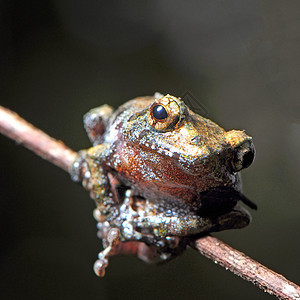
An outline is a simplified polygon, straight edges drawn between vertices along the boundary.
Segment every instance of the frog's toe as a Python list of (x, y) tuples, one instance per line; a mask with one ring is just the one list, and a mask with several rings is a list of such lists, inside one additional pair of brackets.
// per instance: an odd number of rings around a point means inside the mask
[(108, 264), (108, 257), (113, 250), (113, 247), (117, 245), (119, 242), (120, 231), (116, 228), (111, 228), (108, 232), (105, 241), (108, 245), (105, 249), (98, 254), (98, 261), (97, 259), (94, 265), (94, 271), (97, 276), (102, 277), (105, 275), (105, 269), (107, 268)]
[(100, 277), (104, 277), (105, 275), (105, 270), (108, 265), (108, 260), (106, 259), (98, 259), (94, 264), (93, 268), (96, 275)]
[(93, 109), (84, 115), (84, 126), (88, 134), (90, 140), (94, 146), (100, 144), (102, 141), (102, 137), (106, 129), (108, 121), (112, 114), (114, 110), (111, 106), (107, 105), (103, 105), (101, 106)]
[[(69, 172), (72, 180), (76, 182), (81, 182), (83, 179), (85, 175), (84, 169), (85, 161), (83, 157), (79, 152), (76, 157), (72, 164), (70, 169)], [(88, 173), (87, 176), (89, 175)]]

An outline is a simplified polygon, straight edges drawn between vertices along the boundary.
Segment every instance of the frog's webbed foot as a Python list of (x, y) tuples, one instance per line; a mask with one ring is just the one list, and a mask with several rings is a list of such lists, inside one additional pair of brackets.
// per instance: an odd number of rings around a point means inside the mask
[(132, 190), (126, 190), (125, 195), (123, 202), (119, 205), (115, 204), (111, 209), (115, 209), (116, 213), (114, 218), (110, 220), (106, 217), (104, 220), (102, 217), (102, 210), (100, 206), (94, 210), (94, 217), (98, 223), (97, 225), (98, 231), (97, 236), (104, 241), (104, 246), (106, 246), (105, 241), (106, 236), (111, 228), (115, 227), (120, 229), (120, 239), (122, 242), (129, 241), (142, 241), (143, 235), (139, 232), (135, 230), (133, 220), (138, 217), (138, 213), (132, 208), (133, 202), (131, 195), (132, 195)]
[[(186, 247), (186, 243), (183, 243), (183, 237), (177, 236), (169, 236), (170, 231), (166, 230), (170, 224), (166, 224), (163, 219), (156, 216), (156, 208), (153, 204), (146, 200), (137, 196), (133, 196), (133, 192), (131, 190), (127, 190), (123, 202), (119, 208), (119, 216), (112, 222), (117, 226), (118, 224), (122, 234), (120, 234), (122, 241), (136, 241), (144, 243), (157, 252), (162, 260), (168, 260), (172, 257), (177, 257)], [(147, 259), (141, 258), (147, 261), (153, 260), (153, 258)], [(161, 233), (162, 230), (164, 234)]]
[(90, 140), (94, 146), (102, 143), (102, 136), (106, 129), (109, 119), (114, 111), (114, 110), (111, 106), (107, 105), (103, 105), (101, 106), (93, 109), (84, 115), (84, 126), (88, 134)]
[[(166, 260), (173, 256), (175, 257), (185, 249), (185, 244), (183, 247), (182, 237), (161, 236), (154, 233), (152, 229), (152, 225), (148, 223), (143, 227), (139, 225), (141, 220), (150, 221), (145, 217), (152, 214), (151, 209), (145, 200), (139, 197), (133, 195), (132, 190), (127, 190), (122, 203), (113, 207), (117, 209), (118, 213), (115, 218), (114, 218), (108, 222), (106, 217), (105, 221), (101, 220), (101, 213), (98, 208), (94, 210), (94, 216), (97, 221), (98, 232), (97, 234), (99, 238), (103, 240), (103, 246), (108, 247), (106, 236), (111, 228), (118, 228), (120, 231), (120, 242), (126, 242), (131, 241), (145, 244), (149, 247), (139, 247), (137, 254), (141, 259), (148, 262), (153, 261), (154, 253), (159, 254), (162, 260)], [(143, 249), (147, 249), (147, 251), (143, 251)]]

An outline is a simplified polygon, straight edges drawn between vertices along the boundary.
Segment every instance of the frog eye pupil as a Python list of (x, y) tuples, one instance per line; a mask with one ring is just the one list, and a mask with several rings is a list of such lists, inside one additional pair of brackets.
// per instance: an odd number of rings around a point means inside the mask
[(168, 116), (168, 114), (165, 108), (161, 105), (158, 105), (154, 106), (153, 110), (153, 114), (154, 118), (158, 119), (159, 120), (166, 119)]

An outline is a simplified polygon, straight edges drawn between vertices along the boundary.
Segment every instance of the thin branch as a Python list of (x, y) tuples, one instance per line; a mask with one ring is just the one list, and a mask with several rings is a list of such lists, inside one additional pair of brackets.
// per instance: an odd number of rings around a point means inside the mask
[[(195, 241), (191, 246), (195, 248), (202, 254), (230, 271), (246, 280), (251, 282), (268, 293), (276, 296), (281, 299), (300, 299), (300, 287), (279, 274), (271, 270), (242, 253), (236, 250), (214, 237), (206, 236)], [(45, 159), (49, 161), (66, 171), (68, 171), (76, 155), (77, 154), (62, 143), (52, 138), (30, 124), (13, 112), (0, 106), (0, 132), (10, 138), (23, 145)]]
[(26, 121), (15, 113), (8, 109), (0, 106), (0, 133), (14, 140), (18, 143), (22, 145), (32, 151), (39, 156), (47, 160), (66, 171), (68, 171), (76, 155), (76, 153), (66, 146), (62, 142), (52, 138), (31, 124)]
[(251, 282), (269, 294), (274, 295), (281, 299), (300, 299), (300, 287), (298, 286), (281, 275), (271, 270), (249, 257), (214, 237), (210, 236), (206, 236), (206, 237), (196, 240), (193, 246), (202, 254), (216, 263), (229, 270), (244, 279)]

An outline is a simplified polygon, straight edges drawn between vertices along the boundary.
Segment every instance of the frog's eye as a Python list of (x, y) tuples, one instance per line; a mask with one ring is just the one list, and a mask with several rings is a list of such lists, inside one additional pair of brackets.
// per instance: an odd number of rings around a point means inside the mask
[(148, 118), (148, 122), (151, 127), (158, 131), (162, 132), (174, 129), (176, 125), (180, 119), (180, 108), (178, 104), (179, 100), (172, 96), (168, 95), (160, 99), (154, 101), (149, 110)]

